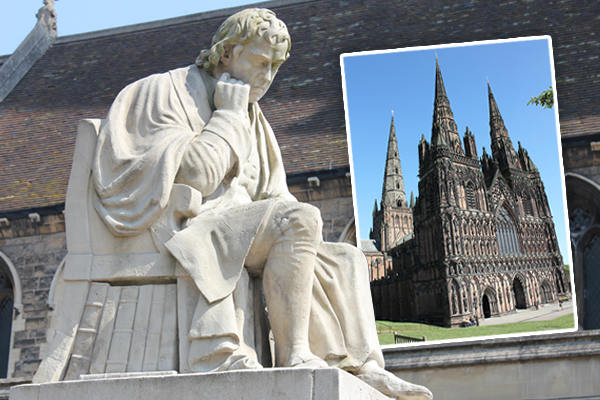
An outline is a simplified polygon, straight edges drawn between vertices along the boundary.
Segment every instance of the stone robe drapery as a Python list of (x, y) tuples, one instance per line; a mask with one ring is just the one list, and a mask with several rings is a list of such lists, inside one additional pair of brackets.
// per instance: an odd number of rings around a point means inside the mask
[[(190, 339), (230, 338), (239, 345), (253, 347), (253, 343), (242, 343), (242, 328), (237, 320), (233, 293), (242, 275), (245, 258), (267, 208), (259, 204), (275, 200), (296, 201), (287, 189), (281, 156), (273, 132), (256, 103), (249, 110), (260, 142), (261, 180), (260, 201), (253, 203), (246, 191), (237, 184), (237, 179), (250, 152), (248, 124), (228, 111), (212, 109), (211, 77), (193, 65), (188, 67), (149, 77), (131, 84), (118, 95), (99, 134), (93, 170), (93, 182), (98, 195), (95, 208), (111, 231), (118, 236), (131, 236), (150, 229), (166, 208), (185, 149), (193, 139), (204, 132), (211, 132), (221, 137), (230, 145), (238, 162), (233, 171), (205, 201), (193, 223), (164, 244), (186, 270), (202, 295), (190, 326)], [(357, 369), (370, 357), (383, 364), (374, 324), (366, 262), (361, 252), (354, 247), (337, 244), (323, 243), (319, 249), (315, 269), (310, 329), (311, 348), (315, 354), (335, 365), (350, 369)], [(214, 319), (209, 325), (204, 322)]]

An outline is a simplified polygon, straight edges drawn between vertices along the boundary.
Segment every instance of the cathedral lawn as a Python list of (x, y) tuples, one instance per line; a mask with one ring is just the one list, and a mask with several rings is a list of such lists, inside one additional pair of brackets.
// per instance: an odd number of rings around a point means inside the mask
[(403, 335), (418, 338), (426, 337), (427, 341), (453, 339), (469, 337), (499, 335), (542, 331), (574, 328), (574, 317), (572, 313), (551, 320), (531, 322), (520, 322), (497, 325), (468, 327), (464, 328), (446, 328), (435, 326), (416, 323), (404, 323), (385, 321), (377, 321), (377, 330), (385, 332), (379, 334), (379, 340), (381, 345), (394, 344), (394, 336), (393, 331)]

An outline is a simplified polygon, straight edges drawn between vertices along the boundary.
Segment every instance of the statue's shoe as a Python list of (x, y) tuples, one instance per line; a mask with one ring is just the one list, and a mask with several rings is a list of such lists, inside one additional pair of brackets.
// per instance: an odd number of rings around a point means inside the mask
[(304, 353), (302, 354), (292, 354), (289, 359), (285, 367), (298, 368), (325, 368), (329, 366), (325, 361), (311, 353)]
[(261, 369), (264, 367), (254, 359), (247, 356), (230, 356), (230, 363), (227, 369), (228, 371), (235, 370), (259, 369)]
[(356, 376), (364, 382), (376, 389), (385, 395), (400, 400), (433, 400), (433, 395), (430, 390), (425, 387), (407, 382), (399, 378), (393, 374), (380, 367), (374, 360), (370, 360), (359, 370)]

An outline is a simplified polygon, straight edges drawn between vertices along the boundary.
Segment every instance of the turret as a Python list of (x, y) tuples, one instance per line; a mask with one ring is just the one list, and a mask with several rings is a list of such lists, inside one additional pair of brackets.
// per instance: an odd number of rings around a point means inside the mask
[(503, 171), (507, 168), (516, 168), (521, 169), (519, 163), (518, 157), (515, 151), (509, 136), (491, 89), (489, 82), (488, 83), (489, 110), (490, 118), (490, 133), (492, 157), (496, 160)]
[(463, 138), (464, 144), (465, 154), (467, 157), (471, 157), (476, 159), (478, 158), (477, 153), (475, 139), (474, 135), (471, 133), (468, 127), (466, 127), (466, 131), (464, 136)]
[(392, 113), (391, 124), (388, 143), (386, 163), (382, 193), (381, 207), (388, 206), (407, 207), (403, 178), (399, 156), (396, 135), (393, 112)]
[(450, 151), (459, 154), (464, 154), (459, 136), (458, 131), (446, 92), (438, 60), (436, 55), (436, 79), (435, 90), (434, 111), (433, 116), (431, 144), (432, 148), (444, 146), (448, 147)]

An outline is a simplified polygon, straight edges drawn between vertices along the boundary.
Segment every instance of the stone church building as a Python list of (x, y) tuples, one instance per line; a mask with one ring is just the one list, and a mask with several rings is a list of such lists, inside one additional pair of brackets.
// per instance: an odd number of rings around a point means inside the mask
[(519, 143), (516, 151), (488, 83), (491, 156), (485, 152), (478, 158), (475, 136), (467, 129), (461, 141), (444, 84), (439, 64), (436, 59), (435, 91), (431, 141), (422, 138), (418, 146), (419, 160), (419, 195), (415, 203), (408, 206), (405, 194), (393, 118), (389, 138), (380, 211), (375, 205), (371, 238), (380, 246), (381, 256), (370, 260), (377, 271), (377, 259), (391, 258), (391, 264), (385, 272), (372, 271), (372, 289), (377, 317), (384, 319), (424, 321), (447, 326), (459, 326), (468, 318), (487, 318), (506, 314), (558, 300), (558, 294), (570, 292), (543, 183), (538, 170), (525, 149)]
[[(600, 296), (596, 283), (600, 276), (596, 261), (600, 242), (597, 168), (600, 134), (600, 79), (596, 70), (600, 47), (596, 30), (600, 6), (599, 2), (572, 0), (519, 0), (508, 2), (442, 2), (430, 0), (277, 0), (257, 4), (273, 10), (287, 25), (292, 37), (291, 57), (283, 66), (260, 106), (278, 138), (291, 191), (300, 200), (316, 205), (323, 215), (326, 241), (355, 241), (354, 213), (339, 56), (344, 53), (540, 35), (552, 35), (560, 109), (565, 165), (572, 178), (566, 177), (570, 216), (577, 225), (574, 247), (580, 328), (598, 328)], [(29, 381), (48, 350), (56, 297), (55, 287), (67, 253), (64, 208), (79, 119), (104, 118), (117, 93), (128, 84), (143, 77), (192, 64), (200, 50), (207, 47), (216, 29), (226, 17), (246, 6), (70, 36), (59, 36), (53, 3), (47, 0), (32, 31), (14, 53), (0, 57), (0, 348), (0, 399), (8, 397), (7, 387)], [(600, 394), (595, 378), (599, 375), (600, 335), (598, 331), (506, 339), (439, 346), (434, 344), (406, 353), (402, 348), (384, 350), (388, 368), (408, 380), (430, 386), (437, 398), (464, 398), (467, 392), (475, 398), (524, 398), (535, 389), (537, 398), (573, 398), (577, 396)], [(535, 175), (530, 164), (523, 169), (518, 146), (504, 169), (473, 171), (473, 198), (489, 176), (497, 176), (498, 197), (513, 186), (526, 189), (521, 200), (506, 203), (505, 238), (510, 238), (510, 226), (526, 219), (528, 228), (542, 234), (544, 206), (533, 178), (531, 187), (521, 183), (521, 177)], [(419, 202), (386, 200), (385, 205), (398, 207), (392, 219), (399, 227), (385, 236), (393, 243), (417, 243), (420, 232), (444, 236), (443, 215), (454, 214), (458, 219), (477, 214), (495, 228), (488, 216), (499, 205), (481, 197), (478, 211), (449, 205), (433, 217), (413, 211), (427, 205), (421, 193)], [(426, 263), (440, 265), (456, 259), (456, 267), (474, 266), (485, 237), (472, 237), (477, 249), (441, 251)], [(454, 162), (455, 173), (472, 165), (464, 144), (459, 163), (450, 156), (451, 143), (447, 140), (448, 156), (436, 158), (435, 143), (429, 143), (429, 163), (424, 155), (423, 167), (437, 171), (436, 162)], [(527, 307), (541, 295), (530, 290), (534, 268), (526, 265), (523, 270), (506, 272), (508, 290), (518, 272)], [(523, 244), (532, 265), (546, 262), (535, 249), (544, 246), (538, 235)], [(490, 390), (490, 384), (500, 371), (513, 371), (518, 367), (523, 371), (511, 381), (502, 381), (503, 392)], [(423, 277), (423, 284), (431, 287), (430, 301), (435, 303), (438, 277)], [(452, 378), (479, 368), (466, 386)], [(456, 309), (461, 308), (463, 282), (457, 278)], [(381, 260), (379, 273), (399, 268), (389, 260)], [(390, 188), (400, 194), (401, 171), (399, 165), (396, 180)], [(455, 192), (455, 202), (467, 202), (467, 192)], [(498, 289), (494, 289), (498, 305), (508, 301)], [(548, 270), (547, 281), (554, 288), (554, 270)], [(562, 384), (555, 391), (544, 379)], [(413, 256), (402, 252), (402, 261)]]

